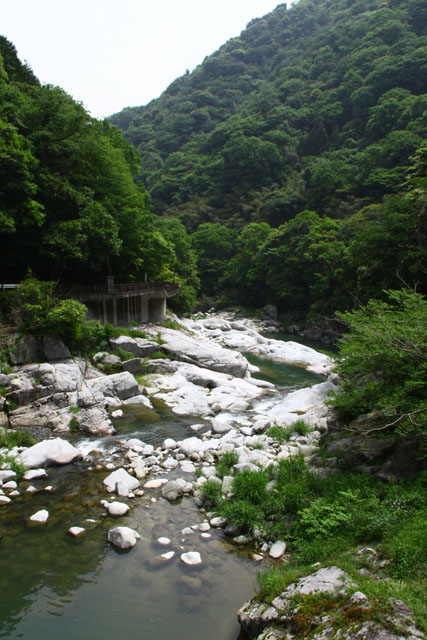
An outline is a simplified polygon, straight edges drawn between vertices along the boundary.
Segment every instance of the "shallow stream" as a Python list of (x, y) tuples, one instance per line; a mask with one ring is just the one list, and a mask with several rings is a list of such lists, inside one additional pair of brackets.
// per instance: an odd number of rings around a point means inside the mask
[[(39, 489), (52, 484), (53, 492), (42, 491), (30, 497), (24, 493), (11, 504), (0, 508), (0, 638), (32, 640), (59, 639), (115, 640), (122, 636), (129, 640), (164, 640), (172, 636), (176, 640), (236, 640), (240, 630), (236, 617), (237, 610), (254, 592), (257, 573), (261, 567), (252, 560), (248, 552), (228, 542), (220, 530), (210, 529), (211, 538), (202, 538), (198, 531), (184, 536), (180, 530), (203, 521), (203, 516), (189, 497), (174, 505), (161, 498), (159, 490), (145, 490), (145, 496), (127, 500), (132, 509), (125, 518), (116, 519), (106, 516), (100, 500), (107, 497), (101, 482), (108, 472), (88, 471), (86, 462), (48, 470), (49, 477), (31, 482)], [(148, 443), (158, 445), (167, 436), (177, 439), (195, 435), (189, 426), (201, 420), (177, 416), (163, 405), (157, 404), (155, 416), (142, 408), (126, 410), (125, 417), (115, 422), (118, 434), (108, 439), (88, 441), (79, 436), (80, 443), (88, 450), (99, 448), (110, 452), (113, 461), (119, 437), (136, 435)], [(285, 388), (292, 389), (314, 384), (322, 379), (299, 368), (250, 358), (261, 370), (259, 376)], [(118, 553), (106, 541), (107, 529), (120, 525), (136, 528), (142, 537), (129, 553)], [(189, 568), (179, 560), (180, 552), (198, 550), (204, 560), (200, 568)], [(45, 507), (51, 516), (45, 525), (31, 528), (26, 521), (30, 515)], [(158, 567), (156, 556), (170, 550), (176, 551), (174, 559)], [(77, 540), (67, 533), (70, 526), (83, 526), (87, 531)], [(161, 535), (172, 539), (169, 547), (160, 547), (157, 540)]]

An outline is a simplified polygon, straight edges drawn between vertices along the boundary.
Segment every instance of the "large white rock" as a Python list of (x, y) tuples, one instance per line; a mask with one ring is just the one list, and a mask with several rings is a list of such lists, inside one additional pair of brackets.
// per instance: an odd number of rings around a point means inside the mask
[(185, 334), (183, 332), (170, 329), (163, 329), (161, 336), (164, 341), (162, 348), (173, 355), (177, 359), (186, 362), (196, 364), (205, 368), (227, 373), (237, 377), (243, 377), (247, 374), (248, 364), (246, 358), (239, 353), (224, 348), (207, 339), (202, 339)]
[(74, 416), (79, 426), (80, 430), (93, 435), (111, 435), (115, 433), (115, 429), (111, 422), (109, 417), (104, 407), (102, 406), (95, 406), (87, 409), (83, 409)]
[(29, 468), (37, 468), (42, 466), (67, 464), (78, 458), (82, 458), (82, 453), (67, 441), (60, 438), (42, 441), (20, 453), (20, 459), (23, 464)]
[(134, 530), (128, 527), (117, 527), (108, 531), (107, 539), (112, 545), (120, 549), (124, 550), (132, 548), (140, 537), (138, 533)]
[(301, 594), (305, 595), (318, 592), (321, 593), (342, 593), (355, 586), (355, 584), (344, 571), (339, 568), (333, 566), (320, 569), (316, 572), (301, 579), (295, 584), (290, 585), (284, 592), (288, 597), (296, 594)]
[(127, 371), (86, 381), (88, 385), (94, 392), (100, 392), (105, 396), (116, 396), (123, 400), (133, 397), (139, 394), (139, 388), (138, 383), (132, 374)]
[(123, 404), (128, 405), (142, 405), (149, 409), (153, 409), (153, 406), (149, 398), (141, 394), (128, 398)]
[(269, 417), (281, 425), (290, 425), (297, 420), (301, 419), (313, 425), (319, 420), (325, 416), (327, 412), (327, 408), (325, 403), (329, 393), (336, 388), (332, 382), (328, 381), (306, 388), (304, 388), (288, 394), (283, 401), (275, 405), (266, 412)]
[(114, 471), (103, 480), (103, 484), (104, 484), (109, 492), (113, 492), (123, 488), (128, 491), (132, 491), (140, 486), (140, 483), (138, 479), (130, 475), (123, 467)]
[(16, 472), (15, 472), (11, 470), (0, 470), (0, 484), (4, 482), (6, 482), (16, 477)]

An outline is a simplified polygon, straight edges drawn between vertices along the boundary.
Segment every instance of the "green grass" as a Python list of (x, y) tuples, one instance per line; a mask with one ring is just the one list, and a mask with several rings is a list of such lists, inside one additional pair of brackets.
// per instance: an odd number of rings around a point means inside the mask
[(166, 328), (177, 330), (181, 330), (186, 329), (181, 324), (175, 321), (171, 320), (166, 320), (162, 322), (161, 321), (161, 326), (165, 327)]
[(313, 427), (307, 423), (303, 420), (297, 420), (292, 424), (288, 426), (284, 426), (276, 425), (267, 430), (267, 435), (281, 444), (290, 440), (290, 437), (295, 433), (304, 436), (308, 434), (313, 431)]
[(168, 359), (170, 360), (174, 358), (169, 354), (165, 352), (162, 350), (156, 350), (152, 355), (151, 353), (150, 359)]
[(201, 486), (200, 493), (201, 498), (204, 504), (209, 507), (214, 507), (219, 504), (219, 503), (222, 498), (222, 485), (219, 483), (209, 479)]
[(24, 430), (16, 430), (8, 429), (0, 432), (0, 448), (4, 448), (11, 449), (16, 446), (20, 446), (29, 447), (34, 445), (35, 441), (29, 432)]
[(11, 456), (5, 455), (0, 454), (0, 468), (10, 469), (16, 473), (16, 480), (19, 481), (27, 470), (26, 466), (22, 463), (18, 461), (15, 457)]
[(233, 466), (238, 463), (238, 455), (234, 452), (224, 452), (219, 458), (215, 466), (216, 466), (217, 475), (221, 478), (227, 475), (231, 475)]

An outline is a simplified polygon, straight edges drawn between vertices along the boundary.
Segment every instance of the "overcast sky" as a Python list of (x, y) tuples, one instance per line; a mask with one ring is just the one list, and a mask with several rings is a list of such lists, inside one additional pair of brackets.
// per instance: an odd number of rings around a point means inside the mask
[(116, 112), (127, 106), (142, 105), (157, 97), (177, 77), (194, 68), (230, 38), (239, 35), (251, 19), (262, 16), (271, 11), (279, 4), (278, 0), (0, 0), (0, 33), (13, 42), (21, 60), (27, 61), (41, 82), (60, 86), (77, 100), (82, 102), (94, 117), (101, 118)]

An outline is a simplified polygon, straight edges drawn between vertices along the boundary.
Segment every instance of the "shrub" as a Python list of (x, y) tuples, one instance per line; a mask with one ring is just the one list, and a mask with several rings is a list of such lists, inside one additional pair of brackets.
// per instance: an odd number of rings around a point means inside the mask
[(273, 439), (278, 441), (281, 445), (284, 442), (289, 440), (291, 435), (292, 435), (293, 429), (289, 427), (285, 427), (276, 425), (268, 429), (267, 435)]
[(392, 530), (383, 546), (383, 549), (390, 558), (391, 564), (388, 571), (395, 577), (403, 580), (416, 576), (426, 578), (427, 556), (427, 509), (424, 508), (407, 519), (405, 523)]
[(340, 359), (337, 365), (337, 371), (341, 379), (338, 390), (331, 395), (331, 403), (344, 420), (354, 419), (361, 414), (376, 411), (384, 417), (378, 420), (379, 426), (395, 429), (402, 435), (415, 430), (425, 438), (427, 422), (427, 388), (425, 384), (427, 352), (427, 302), (422, 295), (406, 290), (388, 292), (389, 302), (371, 300), (365, 307), (351, 312), (338, 314), (348, 327), (348, 332), (340, 341)]
[(230, 474), (233, 466), (238, 463), (238, 455), (234, 452), (224, 452), (219, 458), (215, 466), (216, 466), (217, 473), (220, 478)]
[(251, 502), (251, 504), (258, 505), (266, 501), (268, 495), (266, 489), (269, 479), (264, 471), (257, 471), (243, 470), (236, 475), (233, 480), (232, 490), (236, 500)]
[(9, 450), (15, 446), (22, 446), (29, 447), (34, 445), (35, 441), (29, 432), (24, 430), (16, 430), (8, 429), (0, 433), (0, 448), (8, 448)]
[(222, 497), (222, 484), (213, 480), (207, 480), (202, 486), (200, 490), (201, 498), (204, 503), (208, 506), (215, 507), (220, 501)]
[(220, 513), (225, 516), (228, 520), (240, 530), (246, 533), (252, 533), (255, 526), (262, 524), (264, 516), (261, 506), (254, 504), (248, 500), (237, 499), (232, 501), (227, 501), (221, 504)]

